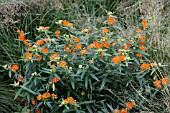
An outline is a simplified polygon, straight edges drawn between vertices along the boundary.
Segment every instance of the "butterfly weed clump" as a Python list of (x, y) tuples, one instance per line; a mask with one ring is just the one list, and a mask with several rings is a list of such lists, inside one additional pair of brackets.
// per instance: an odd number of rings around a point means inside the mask
[(38, 32), (36, 36), (36, 42), (31, 41), (27, 35), (23, 30), (18, 30), (19, 35), (17, 40), (23, 45), (23, 54), (19, 60), (20, 64), (12, 64), (4, 66), (9, 72), (9, 76), (16, 79), (13, 85), (19, 88), (15, 98), (16, 98), (21, 94), (23, 98), (27, 99), (28, 107), (32, 112), (42, 113), (55, 112), (87, 112), (94, 113), (92, 112), (117, 113), (123, 113), (147, 110), (147, 108), (142, 106), (152, 105), (154, 102), (154, 97), (162, 88), (168, 84), (168, 77), (163, 77), (158, 80), (154, 80), (154, 74), (162, 65), (149, 60), (149, 55), (147, 52), (147, 38), (149, 38), (147, 20), (142, 20), (141, 25), (134, 30), (133, 36), (129, 37), (121, 37), (122, 29), (118, 25), (111, 12), (110, 12), (102, 27), (98, 28), (85, 28), (80, 30), (75, 28), (73, 23), (66, 20), (60, 20), (56, 23), (59, 29), (51, 29), (48, 27), (41, 26), (37, 28)]

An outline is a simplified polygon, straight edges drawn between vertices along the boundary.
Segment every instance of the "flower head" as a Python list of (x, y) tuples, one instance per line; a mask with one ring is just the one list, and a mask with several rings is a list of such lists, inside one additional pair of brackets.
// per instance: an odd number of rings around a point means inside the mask
[(11, 69), (13, 70), (11, 71), (16, 71), (20, 68), (19, 67), (18, 65), (12, 65)]

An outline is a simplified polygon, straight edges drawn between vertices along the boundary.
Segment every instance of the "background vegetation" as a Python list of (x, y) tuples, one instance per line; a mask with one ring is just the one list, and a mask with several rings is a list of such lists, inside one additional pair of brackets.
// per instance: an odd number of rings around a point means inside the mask
[[(106, 0), (57, 0), (50, 0), (50, 2), (47, 0), (30, 0), (26, 1), (12, 0), (1, 0), (0, 3), (0, 57), (0, 62), (1, 66), (11, 63), (18, 62), (17, 59), (21, 56), (22, 50), (19, 48), (23, 47), (15, 40), (17, 36), (17, 30), (22, 29), (25, 31), (29, 31), (30, 33), (29, 35), (30, 39), (34, 40), (37, 30), (32, 28), (37, 28), (41, 25), (48, 26), (53, 29), (55, 29), (55, 21), (62, 19), (71, 20), (76, 24), (75, 26), (81, 29), (87, 26), (98, 26), (94, 23), (98, 22), (102, 22), (107, 11), (112, 11), (117, 19), (123, 27), (125, 33), (121, 35), (131, 36), (135, 25), (139, 24), (140, 20), (143, 18), (150, 20), (150, 36), (148, 41), (149, 45), (148, 46), (150, 51), (151, 57), (151, 61), (159, 62), (168, 66), (160, 69), (155, 75), (156, 78), (161, 78), (161, 76), (168, 76), (170, 79), (170, 37), (169, 39), (170, 33), (170, 1), (168, 0)], [(161, 112), (168, 112), (170, 109), (170, 98), (169, 89), (165, 89), (167, 90), (162, 91), (160, 95), (157, 99), (157, 103), (162, 103), (162, 108), (155, 108), (152, 106), (143, 106), (147, 107), (148, 111)], [(7, 72), (0, 71), (1, 75), (1, 81), (8, 80)], [(14, 81), (9, 81), (2, 84), (8, 84)], [(6, 107), (0, 107), (0, 109), (6, 110)], [(7, 102), (12, 104), (11, 100), (7, 100)], [(5, 88), (7, 86), (1, 85)], [(14, 108), (8, 107), (12, 110)], [(8, 106), (12, 105), (6, 104)], [(25, 105), (22, 105), (23, 108)]]

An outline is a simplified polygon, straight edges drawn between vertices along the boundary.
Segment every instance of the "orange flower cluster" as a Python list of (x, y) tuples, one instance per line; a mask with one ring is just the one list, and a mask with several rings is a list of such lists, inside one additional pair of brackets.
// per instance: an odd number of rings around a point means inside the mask
[(137, 28), (136, 31), (138, 33), (142, 31), (142, 29), (141, 28)]
[(115, 113), (128, 113), (126, 109), (124, 108), (120, 109), (122, 110), (115, 109), (114, 112)]
[(64, 50), (67, 52), (71, 52), (70, 48), (68, 46), (64, 46)]
[(130, 110), (131, 109), (135, 106), (135, 103), (133, 102), (126, 102), (126, 108)]
[(85, 54), (87, 54), (87, 49), (85, 47), (84, 49), (80, 51), (81, 56), (82, 55)]
[(114, 64), (118, 64), (119, 62), (124, 61), (126, 60), (126, 56), (122, 55), (123, 56), (115, 56), (112, 58), (112, 62), (114, 62)]
[(74, 25), (66, 20), (62, 20), (62, 22), (63, 26), (72, 27)]
[(42, 49), (42, 52), (46, 54), (47, 52), (48, 54), (48, 48), (46, 47)]
[(161, 80), (157, 80), (153, 82), (155, 87), (157, 88), (161, 88), (163, 83), (163, 85), (165, 85), (169, 83), (168, 78), (166, 77), (162, 78)]
[(52, 79), (53, 84), (54, 83), (56, 83), (60, 80), (58, 78), (54, 76)]
[(45, 31), (49, 30), (49, 27), (39, 26), (38, 30), (43, 31)]
[(138, 57), (142, 57), (143, 55), (139, 53), (137, 53), (136, 56)]
[(93, 43), (95, 48), (100, 49), (102, 48), (102, 46), (99, 42), (95, 41)]
[(107, 20), (108, 24), (112, 24), (111, 25), (115, 23), (115, 20), (111, 17), (110, 16)]
[(61, 61), (57, 63), (58, 65), (59, 66), (63, 68), (65, 68), (67, 64), (66, 61)]
[(37, 101), (38, 100), (46, 99), (51, 97), (51, 94), (49, 92), (45, 92), (42, 96), (40, 93), (37, 97)]
[(143, 45), (139, 46), (139, 48), (140, 50), (145, 51), (147, 50), (145, 46)]
[(142, 64), (141, 63), (140, 68), (142, 71), (150, 69), (150, 64), (146, 63), (147, 64)]
[(50, 60), (59, 60), (60, 58), (60, 57), (56, 52), (52, 52), (50, 58)]
[(31, 99), (31, 104), (34, 105), (35, 105), (35, 100), (33, 99)]
[(44, 40), (37, 40), (36, 45), (40, 46), (41, 45), (44, 43)]
[(77, 44), (75, 47), (76, 50), (78, 50), (82, 48), (82, 44)]
[(147, 21), (146, 20), (142, 20), (142, 24), (144, 29), (148, 28)]
[(88, 45), (87, 48), (90, 49), (94, 47), (94, 46), (93, 42), (92, 44)]
[(25, 57), (26, 61), (30, 60), (32, 56), (33, 55), (29, 52), (26, 52)]
[(75, 38), (74, 41), (76, 43), (77, 43), (81, 40), (79, 38)]
[(144, 41), (148, 38), (145, 36), (143, 36), (139, 38), (139, 40)]
[(59, 37), (60, 33), (59, 29), (58, 31), (57, 29), (55, 32), (56, 37)]
[(68, 98), (64, 99), (64, 103), (67, 104), (76, 104), (76, 100), (73, 99), (73, 97), (66, 97)]
[(23, 30), (19, 30), (17, 31), (20, 35), (19, 34), (18, 38), (20, 41), (24, 41), (25, 37), (24, 35), (24, 31)]
[(16, 79), (18, 80), (17, 83), (20, 83), (23, 79), (24, 78), (21, 74), (19, 78)]
[(16, 65), (12, 65), (11, 69), (13, 70), (11, 71), (17, 71), (19, 68), (19, 66), (15, 64)]
[(109, 31), (109, 29), (105, 28), (103, 28), (102, 31), (102, 33), (108, 33)]

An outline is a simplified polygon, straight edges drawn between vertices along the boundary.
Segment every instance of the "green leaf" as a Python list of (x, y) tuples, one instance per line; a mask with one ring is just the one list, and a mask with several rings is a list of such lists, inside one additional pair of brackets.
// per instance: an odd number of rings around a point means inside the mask
[(105, 77), (102, 82), (102, 84), (100, 88), (100, 90), (102, 90), (107, 80), (107, 78)]
[(90, 76), (96, 80), (99, 81), (99, 80), (94, 74), (90, 73)]
[(32, 90), (27, 88), (24, 86), (20, 86), (21, 88), (35, 95), (38, 94), (36, 92), (32, 91)]
[(22, 88), (20, 88), (17, 92), (14, 98), (14, 100), (21, 94)]
[(112, 112), (113, 113), (114, 113), (114, 108), (113, 110), (112, 106), (107, 103), (106, 104)]
[(134, 57), (134, 61), (139, 65), (140, 65), (139, 61)]
[(75, 88), (75, 86), (74, 77), (71, 77), (71, 85), (74, 90)]
[(92, 67), (94, 69), (98, 71), (99, 70), (96, 66), (92, 65), (89, 66)]
[(91, 110), (90, 106), (86, 105), (86, 107), (89, 113), (93, 113), (92, 108)]
[(85, 81), (85, 88), (88, 89), (88, 76), (86, 76)]

